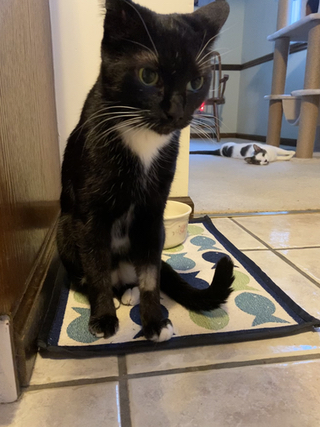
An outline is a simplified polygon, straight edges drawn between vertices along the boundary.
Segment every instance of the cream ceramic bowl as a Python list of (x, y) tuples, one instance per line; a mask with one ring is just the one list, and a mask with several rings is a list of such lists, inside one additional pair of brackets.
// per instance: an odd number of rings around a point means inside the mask
[(179, 202), (168, 200), (166, 206), (164, 213), (165, 238), (164, 249), (168, 249), (179, 245), (183, 243), (187, 236), (187, 229), (190, 215), (192, 210), (191, 207), (186, 204)]

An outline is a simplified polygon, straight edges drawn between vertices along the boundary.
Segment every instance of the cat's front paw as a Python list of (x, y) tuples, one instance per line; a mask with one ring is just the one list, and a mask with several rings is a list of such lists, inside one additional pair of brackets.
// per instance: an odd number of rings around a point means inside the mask
[(100, 338), (101, 337), (108, 338), (114, 335), (117, 331), (119, 327), (119, 322), (116, 316), (108, 315), (103, 315), (105, 316), (97, 317), (91, 316), (89, 322), (89, 330), (91, 334), (95, 336)]
[(144, 334), (146, 338), (152, 341), (157, 342), (163, 342), (171, 339), (172, 336), (174, 331), (173, 326), (170, 320), (169, 319), (165, 319), (158, 323), (153, 323), (144, 327)]

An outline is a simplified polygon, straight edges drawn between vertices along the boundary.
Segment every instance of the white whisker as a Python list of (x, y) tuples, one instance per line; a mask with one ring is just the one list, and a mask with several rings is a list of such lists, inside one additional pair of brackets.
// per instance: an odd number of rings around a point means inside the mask
[(158, 57), (156, 55), (150, 48), (143, 44), (132, 40), (126, 39), (123, 40), (126, 41), (127, 41), (140, 46), (146, 49), (154, 56), (157, 61), (158, 59)]
[(194, 118), (199, 119), (199, 118), (203, 119), (201, 120), (206, 119), (211, 121), (213, 119), (218, 122), (220, 127), (223, 125), (226, 129), (228, 131), (231, 133), (235, 132), (224, 122), (220, 119), (217, 117), (213, 115), (209, 117), (204, 117), (203, 115), (195, 113), (194, 116), (197, 116)]
[(112, 116), (98, 122), (100, 123), (97, 124), (92, 128), (87, 136), (88, 139), (97, 127), (105, 125), (108, 122), (116, 119), (123, 118), (131, 118), (140, 117), (140, 114), (136, 113), (132, 113), (128, 114), (124, 114), (112, 115)]
[[(141, 127), (141, 119), (139, 118), (135, 118), (117, 124), (113, 126), (112, 130), (121, 131), (124, 129), (130, 129), (135, 126), (140, 127)], [(106, 133), (107, 131), (103, 132)]]
[(207, 34), (207, 30), (205, 30), (204, 35), (202, 39), (202, 41), (198, 52), (196, 58), (198, 58), (201, 50), (202, 50), (203, 44)]
[[(125, 109), (141, 111), (149, 111), (147, 110), (140, 110), (139, 108), (135, 107), (124, 106), (118, 105), (111, 105), (98, 110), (99, 111), (95, 111), (92, 115), (91, 114), (88, 118), (83, 124), (79, 126), (77, 130), (80, 130), (87, 124), (91, 121), (101, 117), (109, 110), (115, 108)], [(115, 114), (115, 112), (110, 112), (110, 114)], [(101, 112), (103, 112), (104, 113), (100, 115)], [(126, 113), (126, 111), (125, 111), (122, 113)]]
[[(215, 64), (214, 63), (213, 58), (214, 60), (214, 56), (212, 56), (205, 60), (206, 61), (201, 60), (201, 62), (198, 62), (198, 66), (201, 68), (203, 68), (209, 63), (211, 65)], [(220, 55), (221, 59), (224, 55), (226, 55), (232, 51), (233, 50), (229, 50), (223, 54)], [(214, 51), (210, 52), (206, 55), (213, 55), (213, 53)]]
[[(193, 123), (192, 125), (191, 123), (191, 129), (192, 131), (196, 131), (197, 135), (198, 133), (202, 139), (211, 139), (210, 136), (208, 137), (209, 132), (207, 130), (207, 132), (198, 125)], [(215, 134), (213, 126), (211, 129), (210, 127), (210, 134)]]
[(205, 49), (216, 37), (220, 36), (225, 32), (235, 27), (235, 24), (229, 27), (225, 28), (222, 30), (217, 34), (210, 39), (209, 40), (203, 48), (202, 48), (201, 52), (197, 55), (196, 60), (196, 62), (201, 55)]
[(115, 135), (114, 139), (113, 137), (111, 140), (107, 138), (110, 137), (108, 136), (123, 126), (124, 127), (130, 125), (128, 124), (133, 124), (131, 125), (137, 124), (141, 122), (141, 118), (139, 117), (133, 117), (119, 123), (117, 123), (102, 132), (98, 133), (92, 140), (90, 137), (90, 133), (91, 135), (92, 131), (87, 135), (85, 143), (83, 149), (83, 153), (90, 140), (90, 144), (94, 144), (96, 145), (102, 141), (102, 140), (106, 140), (108, 139), (108, 144), (119, 136)]
[(199, 59), (206, 48), (218, 35), (217, 33), (216, 35), (215, 35), (207, 41), (207, 42), (200, 52), (195, 59), (196, 61), (197, 62), (198, 62), (198, 58)]
[(199, 120), (200, 119), (192, 119), (194, 120), (190, 123), (197, 126), (201, 126), (200, 125), (205, 128), (205, 130), (209, 131), (211, 133), (213, 132), (214, 126), (210, 125), (209, 124)]

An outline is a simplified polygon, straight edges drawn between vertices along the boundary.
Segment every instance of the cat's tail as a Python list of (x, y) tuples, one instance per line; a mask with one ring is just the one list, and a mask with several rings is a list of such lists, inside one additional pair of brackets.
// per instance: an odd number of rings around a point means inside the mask
[(190, 151), (190, 154), (197, 154), (210, 155), (221, 156), (221, 154), (220, 149), (216, 149), (218, 150), (214, 150), (206, 151), (207, 150), (199, 151)]
[(221, 304), (225, 303), (232, 291), (231, 286), (234, 280), (233, 271), (233, 262), (229, 257), (225, 256), (219, 260), (216, 266), (215, 273), (211, 285), (205, 289), (197, 289), (188, 284), (171, 266), (163, 261), (162, 262), (160, 277), (160, 289), (174, 300), (186, 308), (193, 311), (205, 311), (217, 309)]

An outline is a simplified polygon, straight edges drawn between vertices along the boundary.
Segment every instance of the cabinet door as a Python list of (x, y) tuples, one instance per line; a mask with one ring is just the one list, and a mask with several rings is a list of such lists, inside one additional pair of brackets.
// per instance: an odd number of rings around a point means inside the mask
[(60, 167), (54, 93), (50, 24), (48, 0), (1, 0), (0, 5), (0, 160), (0, 314), (14, 315), (30, 281), (48, 232), (56, 221), (59, 207), (58, 203), (60, 187)]

